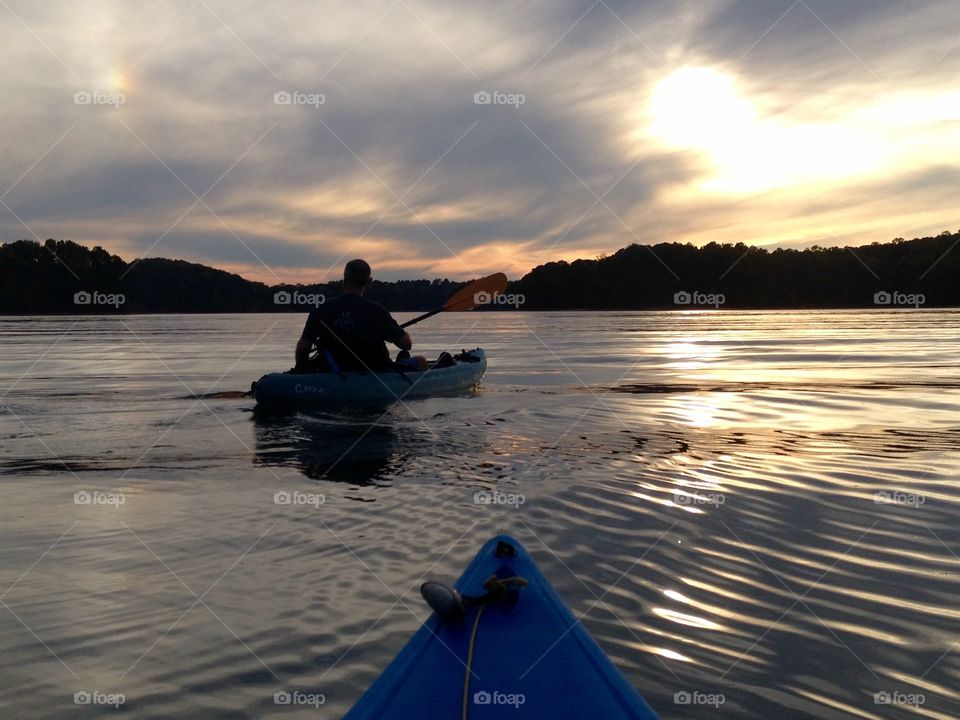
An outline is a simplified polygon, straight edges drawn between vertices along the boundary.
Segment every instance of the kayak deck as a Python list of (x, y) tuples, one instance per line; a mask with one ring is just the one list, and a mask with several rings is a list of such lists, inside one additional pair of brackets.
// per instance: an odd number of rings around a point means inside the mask
[(401, 400), (428, 397), (466, 391), (476, 386), (482, 378), (487, 366), (486, 353), (478, 348), (457, 356), (452, 366), (434, 367), (421, 371), (389, 371), (370, 373), (353, 372), (335, 373), (272, 373), (265, 375), (254, 383), (253, 391), (257, 404), (295, 406), (352, 405), (366, 405), (387, 404)]
[[(656, 714), (620, 673), (550, 585), (522, 546), (514, 539), (503, 534), (488, 541), (454, 586), (466, 597), (484, 594), (484, 581), (492, 575), (502, 578), (521, 576), (529, 583), (515, 594), (485, 606), (477, 628), (467, 703), (468, 717), (474, 720), (490, 718), (587, 718), (656, 720)], [(478, 608), (468, 605), (465, 616), (451, 620), (432, 615), (350, 711), (344, 720), (388, 719), (422, 717), (461, 718), (470, 641)], [(515, 555), (504, 554), (504, 547), (513, 549)]]

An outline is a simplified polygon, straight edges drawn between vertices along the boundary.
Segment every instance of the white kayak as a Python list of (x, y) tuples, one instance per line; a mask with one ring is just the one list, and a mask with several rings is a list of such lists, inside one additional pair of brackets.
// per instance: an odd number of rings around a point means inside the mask
[(477, 386), (485, 372), (487, 363), (485, 352), (479, 348), (454, 356), (453, 364), (442, 367), (431, 367), (424, 371), (392, 370), (377, 372), (305, 373), (284, 372), (266, 374), (254, 383), (253, 392), (258, 405), (306, 407), (357, 405), (384, 405), (403, 400), (464, 392)]

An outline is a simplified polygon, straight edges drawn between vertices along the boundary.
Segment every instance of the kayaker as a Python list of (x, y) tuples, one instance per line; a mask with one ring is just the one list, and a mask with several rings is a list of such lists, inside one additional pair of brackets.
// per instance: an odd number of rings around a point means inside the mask
[[(363, 296), (372, 279), (370, 265), (362, 259), (354, 259), (345, 264), (343, 294), (328, 301), (311, 311), (296, 347), (296, 369), (306, 371), (328, 371), (339, 372), (351, 370), (378, 371), (394, 367), (385, 343), (390, 342), (406, 353), (413, 347), (411, 338), (383, 306)], [(309, 358), (315, 344), (320, 350), (320, 357), (314, 362)]]

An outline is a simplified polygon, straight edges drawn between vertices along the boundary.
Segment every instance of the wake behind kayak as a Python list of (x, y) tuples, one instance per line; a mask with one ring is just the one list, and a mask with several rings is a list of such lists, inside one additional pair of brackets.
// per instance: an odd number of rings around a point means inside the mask
[(386, 720), (424, 717), (485, 719), (494, 717), (563, 719), (602, 718), (606, 720), (657, 720), (657, 715), (621, 674), (539, 571), (533, 560), (516, 540), (503, 534), (487, 542), (456, 583), (456, 591), (436, 583), (425, 583), (422, 592), (435, 611), (350, 711), (344, 720)]
[(255, 382), (252, 389), (258, 406), (311, 407), (324, 407), (348, 405), (385, 405), (402, 400), (429, 397), (466, 391), (478, 385), (486, 369), (487, 364), (485, 351), (478, 348), (452, 357), (449, 364), (432, 363), (426, 370), (388, 370), (379, 372), (303, 373), (288, 372), (267, 374)]

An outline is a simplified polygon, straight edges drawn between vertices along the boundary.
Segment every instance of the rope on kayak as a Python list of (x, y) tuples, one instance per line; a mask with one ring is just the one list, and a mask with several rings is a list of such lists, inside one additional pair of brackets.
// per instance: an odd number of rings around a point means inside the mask
[(478, 610), (475, 619), (469, 642), (462, 700), (462, 709), (461, 720), (468, 720), (469, 708), (469, 700), (470, 680), (472, 673), (472, 667), (475, 642), (481, 616), (487, 605), (481, 605)]
[(469, 641), (463, 690), (461, 720), (468, 720), (470, 691), (470, 683), (476, 639), (482, 614), (491, 602), (505, 598), (511, 587), (520, 588), (525, 586), (529, 583), (525, 578), (518, 576), (503, 578), (492, 575), (485, 581), (483, 586), (487, 593), (480, 605), (475, 617)]

